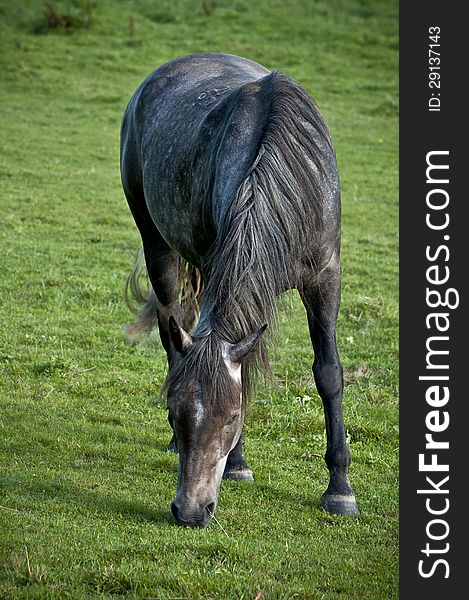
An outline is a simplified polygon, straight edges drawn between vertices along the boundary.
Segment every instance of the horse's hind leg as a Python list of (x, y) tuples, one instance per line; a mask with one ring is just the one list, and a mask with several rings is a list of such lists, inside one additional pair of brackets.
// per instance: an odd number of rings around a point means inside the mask
[(348, 471), (350, 463), (350, 453), (346, 443), (342, 406), (343, 374), (336, 342), (336, 323), (340, 299), (340, 286), (341, 282), (340, 265), (338, 259), (330, 264), (315, 278), (306, 279), (299, 291), (306, 309), (310, 333), (314, 351), (313, 373), (318, 391), (324, 406), (327, 441), (325, 459), (330, 475), (329, 485), (321, 499), (321, 504), (327, 512), (345, 515), (355, 515), (359, 512), (348, 477)]

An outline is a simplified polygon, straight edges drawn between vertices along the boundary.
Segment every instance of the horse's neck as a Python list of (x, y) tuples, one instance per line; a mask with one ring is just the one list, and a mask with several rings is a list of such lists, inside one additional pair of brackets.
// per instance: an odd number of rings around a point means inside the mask
[(270, 323), (271, 319), (264, 300), (272, 294), (272, 289), (261, 288), (260, 283), (263, 279), (262, 271), (263, 265), (255, 263), (249, 266), (244, 272), (241, 280), (230, 277), (232, 273), (236, 273), (238, 257), (225, 255), (221, 269), (219, 265), (209, 277), (203, 301), (201, 307), (199, 320), (194, 335), (205, 336), (215, 333), (215, 337), (233, 343), (237, 342), (258, 329), (265, 323)]

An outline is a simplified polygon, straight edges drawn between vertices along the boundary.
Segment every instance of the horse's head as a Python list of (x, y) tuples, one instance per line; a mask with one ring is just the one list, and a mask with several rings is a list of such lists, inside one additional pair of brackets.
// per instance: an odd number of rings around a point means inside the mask
[(217, 503), (222, 478), (229, 453), (239, 441), (242, 431), (245, 407), (243, 395), (242, 362), (255, 346), (265, 327), (234, 345), (217, 338), (193, 338), (180, 327), (171, 316), (169, 323), (171, 341), (177, 355), (172, 364), (168, 379), (167, 402), (170, 423), (175, 435), (179, 457), (177, 494), (171, 505), (172, 514), (181, 525), (205, 527), (213, 517)]

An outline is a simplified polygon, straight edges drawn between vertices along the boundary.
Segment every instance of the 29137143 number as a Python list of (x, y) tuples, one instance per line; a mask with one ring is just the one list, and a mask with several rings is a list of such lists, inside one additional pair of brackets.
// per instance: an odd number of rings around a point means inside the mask
[[(440, 90), (441, 84), (440, 64), (441, 60), (440, 53), (440, 27), (436, 26), (433, 26), (428, 28), (428, 87), (433, 90)], [(428, 106), (428, 111), (439, 111), (441, 107), (440, 91), (433, 91), (429, 99)]]

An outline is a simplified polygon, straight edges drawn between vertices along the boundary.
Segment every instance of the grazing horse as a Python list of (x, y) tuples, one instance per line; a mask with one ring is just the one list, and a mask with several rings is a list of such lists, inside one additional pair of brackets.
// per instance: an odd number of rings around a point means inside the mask
[(168, 362), (166, 389), (168, 418), (173, 431), (171, 446), (179, 452), (177, 493), (170, 510), (180, 525), (206, 527), (215, 513), (222, 478), (254, 480), (245, 459), (243, 427), (246, 399), (255, 373), (269, 368), (263, 333), (275, 320), (277, 295), (296, 287), (305, 306), (314, 353), (313, 374), (324, 406), (327, 437), (326, 462), (331, 478), (320, 503), (327, 512), (341, 514), (359, 513), (348, 477), (350, 455), (346, 442), (342, 410), (343, 375), (336, 342), (336, 325), (340, 296), (340, 190), (335, 154), (326, 124), (307, 92), (289, 76), (266, 68), (250, 60), (228, 54), (202, 53), (179, 58), (159, 67), (143, 81), (126, 107), (121, 130), (121, 175), (124, 192), (142, 239), (145, 268), (151, 284), (145, 296), (139, 283), (142, 261), (137, 261), (127, 286), (145, 304), (128, 332), (135, 337), (157, 325)]

